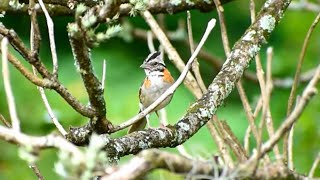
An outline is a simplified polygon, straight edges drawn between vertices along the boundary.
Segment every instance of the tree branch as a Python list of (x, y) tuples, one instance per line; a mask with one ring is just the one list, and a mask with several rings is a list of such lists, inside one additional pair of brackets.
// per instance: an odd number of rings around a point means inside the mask
[(258, 169), (256, 175), (246, 174), (241, 174), (235, 169), (225, 169), (220, 166), (214, 162), (210, 161), (205, 162), (197, 160), (189, 159), (182, 156), (171, 153), (153, 149), (151, 150), (145, 150), (143, 151), (133, 158), (127, 163), (117, 168), (113, 167), (106, 170), (106, 172), (111, 172), (102, 177), (102, 180), (134, 179), (140, 179), (153, 170), (158, 169), (164, 169), (176, 173), (183, 174), (184, 176), (191, 177), (190, 179), (266, 179), (267, 176), (269, 180), (270, 179), (301, 179), (306, 177), (296, 173), (286, 168), (279, 164), (268, 164), (264, 167)]
[[(176, 1), (164, 0), (158, 1), (153, 0), (149, 1), (146, 1), (146, 9), (150, 11), (153, 14), (167, 13), (172, 14), (194, 9), (200, 10), (202, 12), (207, 12), (211, 11), (215, 9), (214, 3), (211, 1), (204, 1), (200, 0), (186, 1), (188, 0)], [(69, 16), (74, 14), (74, 9), (68, 8), (68, 0), (43, 0), (47, 7), (50, 4), (49, 12), (51, 16), (56, 16), (67, 15)], [(5, 0), (4, 3), (0, 3), (0, 11), (5, 11), (10, 14), (24, 13), (27, 14), (28, 9), (26, 4), (21, 8), (17, 9), (9, 5), (9, 3), (5, 3)], [(116, 0), (115, 3), (121, 5), (119, 11), (122, 16), (128, 16), (130, 11), (132, 8), (132, 4), (129, 3), (129, 0)], [(99, 5), (101, 1), (85, 0), (74, 0), (75, 4), (83, 3), (87, 6), (91, 7)], [(224, 4), (234, 1), (235, 0), (221, 0), (221, 3)], [(19, 2), (27, 4), (29, 0), (22, 0)], [(38, 12), (42, 13), (42, 9), (37, 9)], [(112, 7), (108, 7), (109, 11), (113, 9)], [(104, 18), (109, 18), (112, 16), (107, 16)]]

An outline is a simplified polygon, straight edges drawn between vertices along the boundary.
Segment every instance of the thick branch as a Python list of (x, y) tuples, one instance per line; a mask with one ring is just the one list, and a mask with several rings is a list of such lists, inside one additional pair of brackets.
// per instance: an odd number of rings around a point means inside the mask
[(58, 149), (66, 151), (71, 153), (76, 157), (82, 158), (82, 152), (75, 146), (63, 138), (64, 137), (54, 135), (50, 135), (38, 137), (34, 136), (29, 136), (11, 129), (0, 126), (0, 138), (12, 143), (24, 146), (31, 147), (35, 149), (45, 149), (54, 147)]
[(73, 53), (75, 57), (76, 62), (79, 67), (79, 72), (83, 80), (85, 87), (89, 97), (90, 104), (96, 112), (94, 116), (91, 120), (92, 127), (97, 133), (101, 134), (107, 132), (109, 128), (109, 123), (106, 118), (106, 113), (105, 100), (103, 95), (104, 91), (98, 78), (95, 76), (93, 68), (90, 57), (90, 49), (86, 46), (85, 38), (82, 34), (82, 32), (75, 33), (69, 33), (70, 42), (71, 44)]
[[(155, 0), (150, 0), (152, 1), (147, 1), (146, 8), (148, 10), (153, 14), (165, 13), (172, 14), (189, 10), (196, 9), (205, 12), (211, 11), (215, 9), (215, 5), (214, 5), (213, 1), (207, 1), (197, 0), (189, 1), (185, 0), (177, 1), (163, 0), (159, 1)], [(74, 14), (74, 9), (68, 8), (68, 0), (44, 0), (44, 2), (47, 6), (50, 5), (49, 12), (51, 16), (56, 16), (67, 15), (69, 16)], [(0, 3), (0, 11), (5, 11), (10, 14), (22, 13), (27, 14), (28, 10), (26, 5), (19, 9), (12, 8), (8, 3)], [(122, 16), (128, 16), (130, 11), (132, 7), (128, 0), (117, 0), (115, 4), (121, 4), (119, 11)], [(98, 1), (88, 0), (74, 0), (74, 2), (78, 3), (80, 2), (85, 4), (90, 7), (94, 6), (99, 4), (102, 0)], [(225, 4), (234, 0), (221, 0), (221, 4)], [(28, 0), (21, 0), (26, 4), (28, 4)], [(42, 12), (41, 9), (38, 9), (38, 12)], [(109, 18), (112, 16), (107, 16), (105, 18)]]
[[(193, 175), (204, 174), (213, 176), (215, 172), (219, 173), (217, 165), (209, 162), (195, 161), (179, 155), (154, 149), (155, 150), (147, 150), (143, 151), (136, 156), (127, 163), (114, 172), (102, 178), (102, 180), (119, 179), (139, 179), (154, 169), (165, 169), (177, 173), (190, 173)], [(218, 171), (214, 171), (215, 168)]]
[(150, 172), (155, 169), (165, 169), (171, 172), (182, 174), (190, 178), (185, 179), (266, 179), (267, 176), (269, 180), (270, 179), (301, 179), (305, 177), (290, 170), (284, 167), (280, 164), (268, 164), (261, 168), (253, 175), (249, 173), (245, 174), (241, 174), (235, 169), (228, 170), (223, 168), (215, 163), (209, 161), (205, 162), (189, 159), (182, 156), (171, 153), (158, 150), (146, 150), (143, 151), (133, 158), (127, 163), (114, 171), (114, 167), (109, 170), (113, 173), (108, 174), (102, 178), (103, 180), (134, 179), (140, 179)]

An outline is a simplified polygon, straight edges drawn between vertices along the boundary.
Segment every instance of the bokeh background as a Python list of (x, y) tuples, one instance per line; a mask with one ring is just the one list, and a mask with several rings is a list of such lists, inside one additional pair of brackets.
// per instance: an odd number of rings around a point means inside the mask
[[(101, 78), (103, 58), (107, 63), (107, 70), (105, 96), (107, 107), (107, 116), (114, 124), (118, 124), (135, 115), (138, 111), (138, 89), (144, 77), (144, 71), (138, 67), (149, 53), (147, 44), (144, 40), (133, 37), (130, 41), (117, 37), (103, 43), (98, 47), (92, 50), (92, 57), (97, 76)], [(297, 62), (304, 38), (316, 14), (310, 12), (288, 10), (281, 22), (271, 36), (268, 45), (263, 46), (261, 53), (262, 60), (265, 68), (265, 52), (267, 47), (271, 46), (275, 49), (272, 69), (273, 77), (282, 78), (293, 78)], [(11, 66), (11, 81), (23, 132), (32, 135), (43, 135), (56, 131), (47, 114), (36, 87), (29, 82)], [(295, 168), (298, 172), (306, 174), (310, 170), (312, 163), (320, 149), (320, 96), (315, 96), (295, 126), (293, 150)], [(80, 77), (75, 68), (66, 30), (67, 23), (74, 21), (73, 17), (54, 17), (56, 42), (59, 61), (59, 79), (70, 91), (74, 95), (84, 103), (88, 103), (88, 99)], [(0, 179), (32, 179), (36, 178), (26, 162), (20, 159), (17, 146), (0, 140)], [(229, 38), (231, 45), (239, 39), (250, 23), (249, 0), (231, 2), (224, 6)], [(222, 107), (218, 109), (217, 114), (220, 119), (225, 120), (242, 143), (248, 125), (242, 105), (236, 90), (234, 90)], [(205, 158), (209, 159), (218, 154), (216, 147), (205, 126), (199, 132), (184, 144), (186, 150), (196, 158)], [(77, 113), (53, 91), (47, 90), (46, 93), (57, 117), (65, 127), (84, 125), (88, 121)], [(166, 108), (170, 123), (175, 123), (185, 112), (187, 108), (195, 99), (182, 84), (177, 90), (172, 101)], [(272, 95), (271, 106), (275, 128), (285, 119), (288, 97), (291, 89), (275, 88)], [(30, 21), (28, 16), (20, 15), (5, 15), (0, 21), (8, 28), (14, 29), (25, 42), (29, 42)], [(59, 179), (54, 170), (54, 163), (57, 159), (57, 150), (44, 150), (39, 156), (38, 164), (41, 172), (46, 179)], [(319, 64), (320, 31), (318, 27), (312, 36), (303, 66), (303, 72), (315, 67)], [(192, 15), (194, 40), (199, 41), (210, 18), (218, 18), (217, 12), (203, 13), (196, 11), (191, 11)], [(218, 23), (206, 43), (204, 48), (211, 53), (225, 60), (221, 37)], [(41, 58), (49, 69), (51, 69), (51, 56), (49, 46), (45, 19), (42, 16), (38, 18), (42, 36)], [(254, 108), (260, 93), (258, 84), (243, 79), (245, 89), (251, 104)], [(208, 62), (199, 59), (200, 66), (204, 81), (208, 86), (217, 73)], [(186, 20), (186, 12), (166, 16), (165, 21), (168, 30), (177, 30), (178, 20)], [(9, 120), (9, 116), (2, 77), (0, 80), (0, 113)], [(181, 41), (173, 41), (174, 46), (186, 62), (190, 54), (188, 47)], [(134, 27), (148, 29), (147, 25), (141, 17), (128, 17), (124, 18)], [(180, 179), (181, 177), (159, 170), (148, 176), (153, 179), (163, 179), (168, 177)], [(175, 79), (180, 74), (166, 57), (166, 62)], [(157, 116), (151, 115), (153, 126), (158, 126)], [(116, 137), (124, 135), (127, 131), (122, 131), (111, 136)], [(254, 72), (256, 63), (252, 63), (248, 71)], [(306, 84), (299, 85), (298, 93), (302, 92)], [(121, 164), (132, 157), (128, 156), (121, 159)], [(260, 1), (255, 9), (259, 10), (262, 4)], [(166, 151), (178, 152), (174, 149), (166, 148)], [(251, 137), (251, 147), (254, 147), (254, 141)], [(320, 176), (319, 167), (315, 175)]]

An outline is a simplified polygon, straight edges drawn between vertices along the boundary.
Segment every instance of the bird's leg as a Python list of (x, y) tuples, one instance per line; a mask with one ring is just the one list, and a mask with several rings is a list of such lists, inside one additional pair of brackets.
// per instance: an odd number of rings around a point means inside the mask
[(172, 136), (172, 130), (169, 128), (165, 126), (168, 125), (167, 118), (166, 110), (164, 108), (158, 111), (155, 111), (156, 114), (159, 119), (160, 123), (160, 128), (168, 130), (171, 134)]
[(151, 124), (150, 123), (150, 118), (149, 120), (150, 115), (149, 114), (145, 116), (145, 117), (147, 121), (147, 128), (152, 128)]

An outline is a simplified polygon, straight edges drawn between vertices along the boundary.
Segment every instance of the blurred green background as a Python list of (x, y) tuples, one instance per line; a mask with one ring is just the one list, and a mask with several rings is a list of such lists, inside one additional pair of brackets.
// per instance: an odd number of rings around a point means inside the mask
[[(138, 67), (149, 53), (147, 43), (143, 40), (135, 38), (128, 42), (120, 38), (113, 38), (92, 51), (92, 57), (97, 76), (101, 79), (103, 58), (107, 63), (107, 71), (105, 95), (107, 106), (107, 116), (114, 124), (118, 124), (135, 115), (138, 111), (138, 89), (144, 77), (144, 71)], [(288, 10), (281, 22), (272, 35), (267, 46), (263, 46), (261, 53), (262, 61), (265, 66), (265, 52), (267, 47), (272, 46), (274, 50), (272, 72), (274, 77), (285, 78), (294, 76), (296, 65), (304, 38), (316, 14), (302, 11), (292, 11)], [(44, 135), (56, 130), (46, 112), (37, 89), (11, 66), (11, 81), (23, 132), (32, 135)], [(295, 128), (293, 150), (295, 167), (298, 172), (306, 174), (310, 170), (312, 163), (320, 149), (320, 99), (318, 95), (312, 99)], [(59, 62), (59, 78), (72, 94), (86, 104), (88, 99), (80, 77), (75, 68), (66, 31), (66, 24), (73, 21), (73, 17), (54, 17), (56, 43)], [(19, 158), (16, 146), (0, 140), (0, 179), (36, 179), (31, 169), (29, 169), (27, 163)], [(231, 46), (239, 38), (250, 24), (249, 0), (232, 2), (224, 6), (229, 38)], [(219, 108), (217, 114), (220, 119), (226, 120), (242, 143), (248, 124), (237, 92), (235, 89), (221, 108)], [(199, 132), (184, 144), (186, 150), (196, 158), (206, 158), (211, 159), (213, 155), (218, 154), (215, 144), (204, 126)], [(57, 116), (65, 128), (86, 124), (87, 119), (82, 117), (71, 108), (53, 91), (47, 90), (46, 93)], [(170, 123), (174, 123), (183, 116), (187, 108), (195, 99), (185, 87), (181, 85), (176, 92), (172, 101), (166, 108)], [(276, 128), (284, 119), (286, 114), (287, 100), (291, 89), (274, 88), (271, 101), (272, 114)], [(0, 20), (8, 28), (14, 29), (25, 42), (29, 42), (30, 21), (28, 16), (16, 15), (6, 15)], [(315, 67), (319, 64), (320, 31), (318, 27), (312, 36), (303, 66), (303, 72)], [(57, 156), (55, 150), (46, 150), (41, 152), (38, 163), (41, 172), (46, 179), (55, 179), (59, 178), (53, 170)], [(203, 13), (196, 11), (191, 11), (192, 15), (194, 40), (199, 41), (210, 18), (218, 18), (217, 12)], [(218, 24), (205, 44), (205, 49), (215, 55), (225, 59), (220, 33), (220, 28)], [(42, 36), (41, 57), (47, 67), (51, 70), (51, 55), (48, 40), (46, 23), (44, 17), (38, 17)], [(256, 103), (259, 94), (259, 85), (249, 81), (243, 80), (248, 97), (253, 108)], [(201, 70), (204, 80), (207, 85), (211, 82), (217, 72), (205, 61), (199, 59)], [(186, 18), (186, 13), (180, 13), (175, 15), (167, 15), (165, 19), (166, 26), (170, 30), (176, 30), (178, 21)], [(2, 78), (0, 78), (0, 113), (9, 120), (8, 111)], [(175, 41), (174, 45), (184, 60), (187, 60), (190, 55), (189, 49), (183, 42)], [(129, 17), (125, 18), (135, 27), (148, 29), (147, 25), (141, 17)], [(163, 171), (156, 171), (149, 176), (155, 179), (162, 179), (168, 176), (173, 176)], [(179, 76), (177, 69), (166, 59), (169, 68), (175, 78)], [(152, 114), (153, 126), (158, 126), (157, 118)], [(248, 71), (254, 72), (256, 63), (252, 63)], [(112, 136), (116, 137), (124, 135), (127, 131), (122, 131)], [(300, 84), (298, 93), (302, 92), (304, 84)], [(262, 4), (260, 1), (256, 9), (260, 9)], [(254, 141), (251, 137), (251, 147), (254, 147)], [(122, 159), (121, 163), (131, 157), (129, 156)], [(176, 149), (165, 149), (176, 153)], [(320, 176), (319, 167), (315, 175)]]

